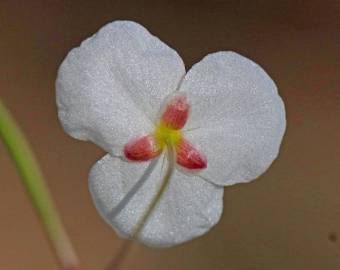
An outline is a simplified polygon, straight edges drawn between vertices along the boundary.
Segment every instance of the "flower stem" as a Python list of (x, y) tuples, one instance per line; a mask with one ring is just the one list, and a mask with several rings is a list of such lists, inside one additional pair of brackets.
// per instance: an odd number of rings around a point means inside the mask
[(134, 230), (132, 235), (132, 239), (136, 239), (146, 223), (159, 202), (170, 181), (169, 181), (171, 177), (175, 167), (175, 163), (173, 145), (169, 142), (167, 142), (167, 147), (168, 165), (167, 170), (163, 178), (160, 186), (156, 194), (149, 205), (147, 209), (140, 220), (136, 226), (136, 229)]
[(175, 165), (175, 159), (173, 147), (171, 143), (167, 141), (167, 147), (168, 165), (167, 169), (160, 186), (156, 194), (149, 205), (144, 214), (138, 223), (135, 230), (133, 231), (131, 239), (136, 239), (146, 223), (159, 202), (170, 181), (171, 176), (174, 171)]
[[(141, 231), (159, 202), (169, 183), (175, 167), (175, 159), (173, 146), (171, 142), (167, 142), (167, 147), (168, 165), (167, 170), (163, 178), (155, 196), (153, 198), (148, 207), (139, 221), (136, 226), (131, 236), (131, 240), (136, 240)], [(115, 256), (105, 270), (118, 270), (126, 257), (130, 251), (132, 242), (127, 240), (122, 246), (119, 251), (117, 255)]]
[(21, 178), (22, 182), (37, 213), (40, 219), (62, 269), (69, 270), (80, 270), (81, 268), (77, 257), (60, 220), (41, 172), (27, 141), (17, 125), (14, 119), (0, 100), (0, 137), (3, 141), (9, 153), (15, 164)]

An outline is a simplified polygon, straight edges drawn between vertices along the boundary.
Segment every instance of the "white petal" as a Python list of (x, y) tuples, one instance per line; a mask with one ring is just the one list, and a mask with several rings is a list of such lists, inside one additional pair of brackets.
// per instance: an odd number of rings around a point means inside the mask
[[(209, 183), (196, 176), (185, 175), (175, 169), (167, 189), (139, 235), (138, 240), (147, 245), (158, 247), (169, 247), (190, 240), (203, 234), (218, 222), (223, 208), (223, 188)], [(97, 162), (90, 173), (89, 187), (96, 207), (102, 216), (117, 232), (121, 237), (129, 237), (134, 231), (153, 198), (161, 183), (162, 177), (162, 158), (160, 158), (150, 174), (147, 173), (147, 177), (143, 176), (150, 163), (127, 162), (107, 155)], [(141, 186), (131, 198), (131, 192), (136, 184)], [(163, 174), (165, 169), (164, 163)]]
[(201, 172), (202, 176), (219, 185), (230, 185), (241, 182), (247, 182), (256, 178), (266, 170), (277, 156), (282, 138), (285, 130), (285, 111), (283, 103), (272, 80), (260, 66), (248, 59), (233, 52), (218, 52), (207, 56), (200, 62), (193, 66), (184, 79), (180, 89), (187, 94), (192, 110), (187, 124), (183, 130), (189, 130), (186, 135), (207, 157), (209, 167)]
[(60, 67), (56, 83), (59, 118), (66, 132), (75, 138), (92, 141), (110, 152), (116, 147), (120, 147), (133, 137), (146, 133), (151, 129), (153, 120), (164, 98), (176, 89), (185, 72), (183, 62), (176, 52), (163, 43), (156, 37), (152, 35), (143, 27), (137, 23), (126, 21), (116, 21), (105, 26), (97, 33), (83, 42), (81, 46), (70, 51)]

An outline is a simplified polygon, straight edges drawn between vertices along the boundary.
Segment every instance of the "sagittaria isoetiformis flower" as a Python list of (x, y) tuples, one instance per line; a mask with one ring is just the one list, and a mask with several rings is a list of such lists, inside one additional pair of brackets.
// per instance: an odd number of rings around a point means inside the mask
[[(97, 209), (104, 219), (123, 237), (131, 237), (145, 215), (155, 197), (159, 196), (155, 205), (136, 237), (147, 245), (161, 247), (172, 246), (202, 235), (219, 221), (223, 207), (223, 186), (252, 181), (263, 173), (277, 156), (285, 128), (285, 109), (274, 82), (260, 66), (235, 52), (223, 51), (207, 55), (187, 72), (179, 55), (140, 25), (130, 21), (116, 21), (106, 25), (76, 48), (70, 51), (60, 67), (56, 84), (59, 118), (65, 131), (76, 139), (91, 141), (109, 152), (91, 168), (89, 180), (90, 191)], [(159, 195), (160, 188), (166, 180), (167, 185)]]

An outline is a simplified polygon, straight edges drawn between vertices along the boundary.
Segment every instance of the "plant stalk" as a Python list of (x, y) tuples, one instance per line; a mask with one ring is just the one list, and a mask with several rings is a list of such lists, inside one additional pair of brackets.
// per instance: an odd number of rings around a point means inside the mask
[(64, 229), (55, 207), (49, 191), (46, 185), (43, 177), (33, 153), (28, 143), (13, 117), (0, 100), (0, 137), (3, 141), (5, 146), (14, 162), (24, 186), (28, 194), (30, 200), (42, 224), (50, 243), (53, 248), (58, 261), (60, 263), (61, 269), (68, 270), (79, 270), (81, 269), (78, 258)]

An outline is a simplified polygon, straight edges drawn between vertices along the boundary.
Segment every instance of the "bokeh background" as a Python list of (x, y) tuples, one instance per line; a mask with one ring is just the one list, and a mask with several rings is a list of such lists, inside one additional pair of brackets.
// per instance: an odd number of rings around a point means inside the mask
[[(188, 69), (208, 53), (220, 50), (234, 50), (252, 59), (264, 67), (276, 82), (286, 105), (288, 124), (280, 155), (268, 171), (257, 180), (249, 184), (237, 185), (225, 189), (225, 207), (222, 219), (209, 233), (198, 239), (171, 249), (152, 249), (136, 244), (120, 269), (196, 269), (265, 270), (340, 269), (340, 161), (339, 156), (340, 120), (340, 2), (327, 0), (293, 1), (192, 1), (184, 0), (132, 1), (128, 0), (106, 1), (11, 1), (1, 0), (0, 5), (0, 96), (22, 127), (34, 149), (67, 229), (82, 260), (88, 269), (103, 269), (117, 252), (123, 243), (103, 221), (94, 208), (86, 186), (89, 168), (105, 153), (93, 144), (74, 140), (64, 133), (57, 119), (54, 83), (58, 67), (68, 51), (108, 22), (119, 19), (136, 20), (180, 53)], [(20, 182), (18, 175), (2, 144), (0, 145), (0, 269), (12, 270), (31, 269), (58, 269), (52, 253)]]

